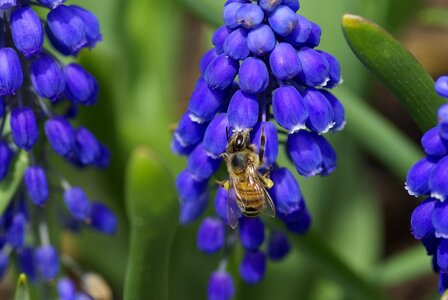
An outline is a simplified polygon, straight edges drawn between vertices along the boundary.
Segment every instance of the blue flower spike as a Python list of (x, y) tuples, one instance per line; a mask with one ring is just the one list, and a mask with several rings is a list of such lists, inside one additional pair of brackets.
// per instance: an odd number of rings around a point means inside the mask
[[(330, 175), (336, 169), (337, 157), (335, 150), (322, 134), (343, 130), (346, 122), (344, 105), (328, 90), (342, 84), (341, 67), (336, 57), (315, 47), (319, 45), (322, 31), (320, 26), (296, 12), (301, 8), (298, 0), (226, 0), (222, 13), (224, 24), (213, 33), (212, 40), (213, 47), (205, 53), (199, 62), (200, 75), (190, 99), (187, 112), (183, 114), (173, 135), (170, 147), (175, 154), (186, 156), (187, 168), (179, 173), (176, 182), (180, 211), (179, 221), (183, 226), (197, 221), (207, 211), (212, 211), (215, 216), (206, 216), (198, 223), (197, 248), (206, 254), (219, 253), (223, 256), (218, 270), (212, 274), (209, 282), (208, 299), (224, 300), (231, 299), (235, 293), (232, 279), (225, 267), (233, 248), (241, 246), (246, 251), (239, 267), (239, 275), (247, 284), (257, 284), (262, 280), (266, 271), (266, 259), (281, 260), (292, 249), (284, 231), (299, 235), (306, 234), (311, 226), (312, 220), (297, 180), (293, 172), (276, 162), (279, 152), (285, 149), (298, 174), (305, 177)], [(429, 187), (430, 176), (419, 171), (410, 176), (409, 187), (419, 193), (424, 189), (422, 181)], [(250, 177), (248, 182), (237, 182), (238, 177), (233, 170), (241, 162), (246, 164)], [(253, 187), (261, 203), (258, 211), (248, 205), (252, 200), (247, 195)], [(271, 228), (272, 222), (265, 222), (265, 218), (275, 216), (284, 225), (283, 231)], [(240, 152), (254, 155), (240, 160)], [(213, 196), (213, 210), (209, 207), (210, 196)], [(232, 175), (224, 175), (226, 168)]]

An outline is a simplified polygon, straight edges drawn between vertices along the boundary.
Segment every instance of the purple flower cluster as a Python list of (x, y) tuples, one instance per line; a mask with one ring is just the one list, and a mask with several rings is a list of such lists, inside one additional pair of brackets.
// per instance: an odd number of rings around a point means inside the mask
[[(298, 0), (228, 0), (223, 9), (224, 25), (215, 31), (212, 38), (213, 48), (206, 52), (199, 64), (201, 74), (189, 102), (188, 110), (182, 117), (174, 133), (171, 148), (174, 153), (188, 157), (187, 168), (178, 175), (176, 185), (180, 201), (180, 223), (187, 224), (199, 218), (206, 209), (209, 202), (209, 181), (222, 165), (221, 155), (225, 152), (230, 135), (251, 128), (251, 141), (259, 152), (262, 134), (265, 138), (265, 148), (260, 173), (271, 168), (270, 177), (274, 184), (268, 191), (274, 202), (277, 215), (291, 232), (305, 234), (310, 226), (311, 220), (297, 181), (291, 171), (276, 164), (280, 144), (286, 144), (286, 150), (298, 173), (305, 177), (330, 174), (336, 167), (336, 152), (322, 135), (329, 131), (339, 131), (345, 126), (345, 115), (343, 106), (327, 89), (335, 87), (341, 82), (340, 66), (336, 58), (324, 51), (315, 49), (320, 43), (321, 30), (318, 25), (297, 13), (300, 7)], [(197, 244), (200, 251), (212, 253), (234, 246), (238, 240), (246, 251), (239, 270), (241, 278), (248, 284), (255, 284), (262, 280), (266, 267), (266, 252), (272, 260), (281, 259), (288, 253), (290, 246), (284, 233), (266, 228), (261, 219), (241, 217), (239, 235), (226, 229), (227, 217), (226, 204), (230, 194), (223, 187), (218, 187), (215, 198), (215, 210), (218, 217), (208, 217), (203, 220), (198, 231)], [(209, 299), (230, 299), (234, 291), (230, 276), (222, 266), (212, 276), (209, 285)], [(269, 234), (266, 250), (262, 250), (267, 230)]]
[[(426, 154), (426, 156), (412, 166), (407, 175), (406, 188), (410, 195), (418, 197), (423, 196), (427, 198), (416, 207), (412, 214), (411, 221), (411, 229), (412, 233), (416, 239), (421, 240), (427, 251), (427, 253), (433, 257), (433, 263), (434, 271), (439, 274), (439, 292), (442, 294), (448, 287), (448, 200), (448, 157), (448, 104), (444, 104), (439, 109), (437, 113), (438, 121), (438, 125), (428, 130), (423, 136), (421, 140), (421, 144)], [(436, 81), (435, 88), (438, 94), (443, 97), (448, 98), (448, 76), (442, 76)]]
[[(57, 58), (59, 54), (75, 57), (82, 49), (94, 47), (101, 39), (99, 23), (95, 15), (81, 7), (74, 5), (63, 5), (64, 0), (40, 0), (36, 2), (12, 0), (0, 0), (0, 115), (0, 184), (10, 175), (14, 161), (20, 152), (26, 152), (31, 163), (25, 171), (23, 181), (0, 219), (0, 276), (7, 269), (10, 253), (16, 253), (19, 269), (28, 275), (31, 280), (37, 279), (47, 281), (53, 280), (59, 273), (59, 256), (55, 247), (50, 244), (44, 209), (61, 184), (64, 191), (51, 206), (62, 213), (61, 219), (73, 228), (85, 224), (103, 233), (112, 234), (116, 231), (116, 219), (111, 210), (101, 203), (91, 203), (87, 196), (81, 188), (71, 186), (50, 164), (48, 158), (48, 145), (62, 158), (79, 167), (107, 167), (110, 159), (109, 150), (85, 127), (74, 127), (70, 120), (76, 117), (78, 105), (90, 106), (96, 103), (98, 95), (98, 85), (96, 79), (77, 63), (64, 64)], [(34, 9), (36, 5), (49, 10), (44, 24)], [(45, 34), (56, 52), (44, 48)], [(67, 209), (60, 209), (62, 198)], [(31, 223), (39, 229), (30, 230)], [(27, 197), (33, 205), (26, 201)]]

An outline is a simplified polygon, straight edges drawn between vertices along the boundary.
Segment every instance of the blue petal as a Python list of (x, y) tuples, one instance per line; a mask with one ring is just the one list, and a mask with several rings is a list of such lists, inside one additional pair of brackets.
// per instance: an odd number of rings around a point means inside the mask
[(263, 222), (258, 218), (241, 218), (240, 221), (240, 231), (239, 229), (241, 243), (243, 247), (247, 250), (257, 250), (261, 245), (264, 241), (265, 235), (265, 228)]
[(215, 158), (206, 151), (202, 143), (196, 146), (196, 147), (190, 155), (187, 164), (187, 169), (193, 176), (199, 180), (205, 180), (211, 177), (218, 169), (221, 163), (222, 158)]
[(445, 157), (439, 161), (433, 168), (429, 177), (429, 188), (431, 192), (431, 196), (442, 201), (446, 200), (448, 197), (448, 157)]
[(260, 282), (263, 278), (266, 270), (266, 258), (263, 252), (257, 251), (246, 251), (242, 261), (239, 268), (239, 272), (242, 279), (248, 284), (256, 284)]
[(35, 116), (31, 108), (25, 107), (21, 108), (16, 108), (12, 111), (10, 120), (12, 135), (15, 143), (18, 147), (23, 149), (29, 151), (32, 147), (38, 140), (38, 131), (37, 122)]
[(272, 29), (278, 34), (282, 36), (285, 36), (292, 32), (297, 24), (297, 18), (295, 13), (292, 9), (287, 6), (283, 5), (279, 5), (270, 13), (268, 17), (268, 21)]
[(446, 76), (441, 76), (436, 80), (435, 85), (435, 89), (438, 94), (443, 97), (448, 98), (448, 75), (444, 75)]
[(262, 56), (272, 51), (276, 45), (276, 41), (275, 36), (271, 28), (268, 25), (262, 24), (255, 28), (250, 30), (247, 37), (247, 41), (248, 47), (253, 54), (258, 56)]
[(17, 49), (27, 58), (29, 58), (41, 52), (44, 40), (44, 32), (43, 27), (38, 15), (34, 12), (32, 8), (28, 6), (24, 6), (17, 9), (11, 14), (10, 20), (11, 26), (11, 31), (14, 43)]
[(228, 122), (226, 113), (222, 113), (217, 115), (210, 123), (207, 128), (204, 135), (203, 144), (206, 151), (213, 156), (216, 157), (225, 152), (228, 140), (227, 134)]
[(430, 191), (429, 186), (429, 181), (430, 175), (433, 169), (437, 162), (429, 158), (425, 157), (413, 165), (408, 172), (405, 187), (409, 194), (415, 196), (429, 195)]
[(291, 79), (298, 75), (301, 70), (301, 66), (295, 49), (289, 44), (285, 43), (278, 43), (274, 49), (271, 53), (269, 57), (270, 66), (273, 74), (277, 79), (282, 80), (286, 80)]
[(279, 231), (272, 231), (269, 237), (268, 244), (268, 255), (271, 260), (277, 261), (283, 259), (289, 252), (291, 247), (287, 237), (285, 234)]
[(200, 251), (210, 254), (217, 252), (222, 249), (225, 243), (225, 225), (222, 220), (209, 217), (204, 219), (199, 227), (197, 235), (197, 246)]
[(250, 57), (245, 59), (242, 63), (240, 67), (239, 74), (239, 82), (241, 90), (248, 93), (257, 94), (263, 92), (267, 89), (269, 81), (269, 75), (268, 70), (264, 62), (260, 59)]
[(260, 122), (256, 125), (251, 133), (251, 142), (256, 145), (258, 154), (261, 146), (261, 139), (262, 129), (264, 130), (265, 136), (265, 151), (262, 159), (261, 166), (267, 168), (273, 164), (274, 164), (277, 158), (278, 154), (278, 137), (277, 130), (274, 124), (268, 121), (266, 122)]
[(264, 18), (264, 13), (261, 7), (256, 4), (250, 3), (246, 3), (248, 4), (244, 4), (236, 11), (236, 15), (238, 24), (247, 29), (250, 29), (256, 27), (261, 24)]
[(0, 49), (0, 96), (9, 95), (14, 95), (18, 89), (22, 86), (23, 78), (22, 67), (18, 56), (14, 49), (5, 47)]
[(433, 217), (433, 213), (435, 205), (437, 201), (431, 198), (427, 198), (427, 199), (418, 205), (414, 210), (411, 217), (411, 231), (415, 238), (421, 240), (419, 239), (424, 239), (434, 235)]
[(207, 84), (203, 79), (200, 79), (190, 99), (188, 109), (194, 121), (201, 123), (208, 122), (212, 120), (216, 114), (220, 109), (223, 103), (223, 99), (224, 95), (222, 91), (210, 89)]
[(335, 125), (334, 118), (334, 114), (333, 109), (330, 103), (327, 99), (319, 90), (313, 88), (309, 88), (304, 91), (303, 96), (304, 102), (307, 108), (308, 114), (308, 120), (306, 124), (309, 129), (319, 134), (327, 133)]
[(229, 125), (232, 129), (237, 131), (242, 130), (248, 128), (253, 128), (256, 124), (258, 120), (259, 108), (258, 100), (256, 95), (251, 94), (243, 92), (240, 90), (233, 95), (228, 108), (227, 115)]
[[(229, 29), (224, 25), (224, 26), (219, 27), (214, 33), (212, 37), (212, 44), (215, 46), (217, 54), (220, 54), (224, 52), (224, 43), (228, 36), (228, 35), (233, 31)], [(204, 68), (204, 71), (201, 70), (202, 74), (205, 70)]]
[(329, 75), (330, 69), (329, 63), (327, 61), (320, 53), (313, 49), (304, 47), (298, 51), (298, 56), (302, 69), (298, 76), (298, 78), (303, 85), (311, 87), (323, 86), (327, 85), (327, 84), (330, 79)]
[(228, 300), (232, 299), (235, 294), (235, 290), (233, 281), (232, 276), (227, 272), (221, 271), (217, 271), (212, 273), (208, 283), (208, 287), (207, 292), (208, 300)]
[(57, 252), (55, 248), (49, 245), (45, 245), (36, 249), (34, 254), (34, 258), (36, 266), (37, 271), (39, 275), (43, 280), (50, 281), (55, 279), (59, 271), (59, 257)]
[(44, 169), (38, 166), (32, 166), (27, 168), (24, 176), (24, 180), (27, 190), (29, 197), (33, 203), (39, 206), (43, 206), (48, 199), (49, 195), (47, 179), (45, 173)]
[(315, 141), (312, 134), (306, 131), (302, 130), (296, 133), (288, 135), (287, 148), (288, 153), (296, 168), (298, 173), (306, 177), (313, 176), (320, 173), (322, 170), (322, 165), (323, 159), (321, 151), (319, 145)]
[(287, 130), (291, 133), (297, 132), (299, 130), (305, 128), (305, 124), (307, 120), (308, 116), (308, 112), (303, 99), (299, 92), (292, 86), (283, 86), (275, 90), (272, 97), (272, 104), (274, 117), (278, 124)]

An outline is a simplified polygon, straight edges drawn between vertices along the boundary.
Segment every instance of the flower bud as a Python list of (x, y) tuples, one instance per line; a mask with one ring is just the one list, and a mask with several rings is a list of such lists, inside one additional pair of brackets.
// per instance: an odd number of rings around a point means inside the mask
[(311, 22), (311, 32), (306, 43), (309, 47), (313, 48), (319, 45), (320, 44), (321, 32), (322, 34), (320, 26), (313, 22)]
[(42, 167), (36, 166), (31, 166), (27, 168), (24, 177), (24, 179), (28, 194), (33, 203), (39, 206), (43, 206), (47, 200), (49, 196), (47, 179), (44, 171)]
[(52, 101), (59, 99), (65, 88), (64, 74), (54, 59), (45, 54), (32, 61), (30, 69), (31, 73), (31, 80), (34, 88), (36, 92), (40, 97), (48, 99)]
[(20, 272), (21, 272), (27, 275), (27, 276), (30, 281), (34, 281), (37, 277), (34, 259), (34, 250), (30, 247), (25, 246), (17, 252), (18, 258), (18, 265)]
[(219, 186), (215, 197), (215, 211), (220, 218), (224, 221), (226, 222), (228, 221), (227, 212), (227, 203), (228, 199), (230, 196), (234, 196), (234, 193), (229, 193), (229, 191)]
[(69, 100), (77, 104), (86, 105), (92, 105), (97, 102), (98, 94), (98, 84), (95, 78), (82, 67), (78, 64), (73, 63), (68, 65), (64, 68), (65, 90), (65, 94)]
[(292, 232), (299, 235), (303, 235), (307, 233), (309, 230), (311, 226), (311, 217), (306, 206), (304, 201), (302, 201), (301, 204), (302, 209), (302, 213), (296, 215), (295, 217), (296, 221), (287, 221), (286, 224), (287, 228)]
[(292, 10), (295, 12), (296, 12), (300, 9), (300, 5), (298, 0), (282, 0), (282, 4), (287, 6)]
[(87, 40), (87, 46), (92, 49), (96, 44), (102, 40), (102, 36), (100, 32), (100, 25), (97, 18), (94, 14), (87, 10), (81, 7), (74, 5), (68, 6), (77, 16), (81, 18), (84, 24), (86, 38)]
[(301, 203), (303, 202), (302, 194), (298, 183), (291, 172), (286, 168), (279, 168), (272, 171), (271, 176), (271, 180), (274, 182), (274, 186), (269, 190), (269, 194), (270, 194), (275, 204), (276, 210), (280, 218), (285, 221), (296, 221), (295, 217), (303, 212)]
[(246, 251), (242, 261), (239, 268), (239, 272), (242, 279), (248, 284), (256, 284), (260, 282), (263, 278), (266, 270), (266, 258), (263, 252), (257, 251)]
[(59, 271), (59, 257), (57, 252), (55, 248), (50, 245), (45, 245), (47, 246), (42, 246), (36, 249), (34, 255), (35, 262), (37, 271), (39, 275), (43, 280), (50, 281), (56, 278)]
[(298, 76), (299, 81), (306, 86), (312, 87), (321, 86), (325, 86), (329, 80), (329, 65), (326, 59), (314, 49), (303, 47), (298, 52), (298, 56), (302, 69)]
[[(223, 53), (224, 51), (224, 44), (227, 38), (232, 32), (233, 31), (229, 29), (224, 25), (216, 29), (216, 30), (213, 34), (212, 39), (212, 43), (215, 47), (216, 51), (216, 56)], [(205, 68), (203, 72), (201, 68), (201, 73), (204, 73)]]
[(265, 146), (264, 153), (262, 159), (261, 166), (267, 168), (273, 164), (274, 164), (277, 158), (278, 154), (278, 139), (277, 130), (274, 124), (268, 121), (266, 122), (258, 122), (251, 133), (251, 142), (256, 145), (257, 153), (259, 153), (261, 146), (261, 135), (263, 129), (265, 136)]
[(90, 219), (91, 221), (91, 226), (97, 230), (103, 233), (112, 235), (116, 233), (117, 229), (117, 220), (113, 212), (105, 205), (98, 202), (96, 202), (91, 205)]
[(225, 225), (222, 220), (214, 218), (208, 217), (204, 219), (199, 227), (197, 235), (197, 246), (199, 250), (208, 254), (214, 253), (222, 249), (225, 244)]
[(448, 157), (445, 157), (439, 161), (430, 172), (429, 181), (429, 188), (431, 192), (431, 197), (435, 198), (442, 201), (446, 200), (448, 197)]
[(185, 170), (180, 172), (176, 179), (176, 188), (178, 195), (182, 202), (193, 202), (200, 198), (206, 191), (208, 183), (208, 180), (200, 180), (194, 177), (191, 173)]
[(194, 149), (196, 145), (188, 146), (186, 146), (182, 145), (182, 144), (176, 136), (175, 135), (172, 139), (170, 146), (170, 150), (174, 153), (178, 155), (184, 155), (188, 156)]
[(416, 196), (429, 195), (430, 191), (429, 186), (429, 181), (430, 175), (435, 165), (436, 165), (436, 161), (425, 157), (413, 165), (408, 172), (406, 181), (405, 188), (411, 196)]
[(66, 277), (62, 277), (58, 282), (57, 285), (58, 299), (63, 300), (75, 300), (76, 291), (76, 287), (74, 282), (70, 279)]
[(260, 6), (264, 11), (269, 12), (273, 11), (276, 7), (282, 3), (282, 0), (260, 0), (258, 1)]
[(177, 126), (176, 130), (174, 134), (181, 144), (185, 146), (196, 145), (203, 139), (205, 130), (206, 130), (208, 124), (195, 122), (194, 123), (188, 113), (185, 113), (182, 117)]
[(0, 49), (0, 96), (11, 95), (15, 94), (18, 89), (22, 86), (23, 80), (23, 76), (21, 64), (18, 56), (14, 49), (5, 47)]
[(262, 9), (259, 5), (251, 3), (246, 3), (248, 4), (244, 4), (236, 11), (236, 15), (238, 24), (247, 29), (255, 28), (256, 27), (262, 23), (264, 18), (264, 13)]
[(236, 13), (238, 10), (242, 5), (242, 3), (234, 2), (225, 5), (223, 11), (223, 17), (224, 23), (228, 28), (233, 29), (238, 27), (239, 25)]
[(98, 141), (94, 135), (87, 129), (83, 127), (81, 127), (76, 130), (75, 135), (75, 151), (77, 159), (84, 165), (89, 165), (95, 163), (98, 158), (99, 158), (101, 154), (101, 150), (100, 145)]
[(440, 243), (437, 250), (437, 264), (440, 269), (440, 272), (445, 273), (447, 273), (448, 271), (448, 239), (441, 239)]
[(257, 250), (261, 246), (264, 241), (265, 235), (265, 228), (263, 222), (258, 218), (241, 218), (240, 223), (240, 231), (239, 229), (241, 243), (243, 247), (247, 250)]
[(295, 87), (291, 86), (283, 86), (275, 90), (272, 97), (272, 101), (273, 113), (274, 117), (278, 124), (287, 130), (291, 133), (294, 133), (301, 129), (305, 128), (305, 124), (307, 120), (308, 116), (308, 112), (301, 94), (297, 91)]
[(313, 176), (320, 173), (322, 170), (322, 165), (323, 159), (321, 151), (319, 146), (314, 139), (312, 133), (302, 130), (288, 136), (287, 146), (287, 150), (289, 155), (295, 166), (299, 174), (306, 177)]
[(90, 215), (91, 211), (91, 206), (86, 194), (81, 188), (77, 187), (72, 187), (64, 191), (64, 200), (67, 207), (71, 215), (76, 219), (80, 221), (84, 221), (88, 219)]
[(448, 98), (448, 75), (444, 75), (446, 76), (441, 76), (436, 80), (435, 85), (435, 89), (438, 94), (442, 97)]
[(332, 107), (334, 116), (334, 123), (335, 123), (331, 130), (334, 131), (340, 131), (344, 128), (346, 123), (345, 116), (345, 109), (341, 102), (331, 93), (327, 90), (321, 89), (320, 91), (330, 103)]
[(431, 198), (427, 198), (427, 199), (420, 203), (414, 210), (411, 217), (411, 231), (415, 238), (421, 240), (429, 237), (434, 234), (433, 217), (432, 218), (435, 205), (437, 200)]
[(105, 168), (109, 167), (111, 158), (111, 153), (108, 147), (100, 143), (100, 153), (95, 162), (94, 165), (99, 168)]
[(228, 108), (227, 115), (229, 125), (232, 129), (237, 131), (242, 130), (248, 128), (253, 128), (256, 124), (258, 120), (259, 108), (258, 100), (256, 95), (243, 92), (240, 90), (233, 95)]
[[(447, 201), (441, 202), (431, 198), (429, 198), (421, 203), (416, 209), (420, 207), (426, 203), (427, 208), (419, 210), (422, 211), (417, 217), (419, 217), (418, 223), (419, 227), (419, 237), (423, 238), (427, 237), (435, 232), (436, 237), (445, 239), (448, 238), (448, 205)], [(413, 232), (415, 231), (413, 227)]]
[(208, 50), (202, 57), (199, 64), (199, 67), (201, 74), (205, 74), (204, 73), (206, 69), (213, 59), (217, 57), (219, 55), (216, 48), (211, 48), (213, 49)]
[(181, 198), (180, 207), (179, 224), (185, 225), (191, 223), (197, 219), (203, 214), (207, 207), (209, 196), (207, 192), (205, 192), (197, 198), (192, 201), (184, 201), (183, 202)]
[(204, 76), (205, 80), (210, 88), (213, 89), (223, 90), (230, 86), (234, 79), (238, 71), (239, 65), (238, 61), (228, 57), (223, 53), (216, 57), (208, 66), (205, 72)]
[(304, 17), (300, 15), (296, 15), (297, 19), (297, 24), (294, 28), (285, 38), (286, 41), (298, 49), (302, 47), (308, 45), (306, 44), (311, 34), (312, 30), (312, 24), (309, 20)]
[(257, 94), (263, 92), (267, 89), (269, 82), (269, 75), (268, 70), (264, 62), (260, 59), (249, 57), (242, 62), (239, 71), (239, 81), (240, 87), (242, 91), (248, 93)]
[(286, 43), (278, 43), (275, 47), (271, 53), (269, 59), (271, 69), (273, 74), (277, 79), (282, 80), (288, 80), (293, 78), (298, 75), (301, 70), (301, 66), (295, 49), (290, 45)]
[(341, 71), (340, 65), (338, 60), (332, 55), (324, 51), (318, 50), (317, 52), (326, 60), (329, 66), (329, 79), (326, 85), (324, 86), (327, 88), (333, 88), (342, 82)]
[(322, 136), (313, 133), (313, 137), (320, 149), (322, 156), (322, 166), (321, 164), (322, 170), (320, 174), (320, 175), (324, 176), (328, 176), (329, 175), (335, 170), (336, 166), (337, 156), (335, 151), (328, 141)]
[(258, 56), (262, 56), (272, 51), (275, 47), (276, 43), (276, 39), (274, 34), (272, 30), (269, 26), (265, 24), (261, 24), (261, 25), (257, 27), (250, 30), (247, 37), (247, 41), (248, 47), (253, 54)]
[(10, 168), (12, 157), (13, 159), (14, 154), (12, 150), (11, 150), (6, 142), (0, 141), (0, 182), (7, 176)]
[(283, 5), (278, 5), (269, 15), (268, 20), (270, 25), (274, 32), (282, 36), (285, 36), (291, 33), (294, 28), (297, 24), (297, 18), (295, 12), (287, 6)]
[(16, 248), (20, 248), (24, 245), (25, 237), (25, 232), (26, 220), (24, 214), (20, 213), (16, 213), (13, 218), (12, 223), (8, 229), (6, 233), (6, 239), (8, 243), (9, 244), (13, 247)]
[(224, 271), (217, 271), (212, 273), (208, 283), (207, 296), (207, 300), (231, 300), (235, 294), (235, 290), (233, 281), (232, 276), (228, 273)]
[(12, 38), (17, 49), (27, 58), (29, 58), (41, 52), (44, 40), (44, 32), (43, 27), (38, 15), (34, 12), (32, 8), (28, 6), (24, 6), (17, 9), (12, 13), (10, 18)]
[(335, 124), (334, 119), (334, 113), (332, 107), (330, 103), (327, 99), (319, 90), (313, 88), (309, 88), (304, 91), (303, 95), (303, 99), (308, 111), (308, 119), (306, 124), (309, 129), (319, 134), (327, 133)]
[(188, 159), (187, 165), (187, 169), (193, 176), (199, 180), (205, 180), (211, 177), (218, 169), (221, 163), (222, 158), (213, 158), (205, 149), (203, 143), (197, 145), (191, 154)]
[(7, 10), (17, 5), (17, 0), (0, 0), (0, 9), (3, 10)]
[(204, 148), (211, 156), (216, 157), (225, 152), (227, 144), (228, 137), (226, 136), (227, 132), (228, 124), (227, 115), (224, 113), (220, 113), (211, 121), (207, 128), (205, 132), (204, 137), (202, 144), (203, 144)]
[(27, 107), (13, 109), (11, 114), (11, 118), (10, 122), (12, 134), (14, 142), (18, 147), (23, 149), (29, 151), (32, 147), (38, 140), (38, 129), (36, 119), (34, 114), (32, 110)]
[(52, 9), (65, 2), (67, 0), (38, 0), (38, 2)]
[(55, 152), (61, 156), (66, 157), (73, 151), (75, 143), (75, 135), (74, 130), (70, 123), (66, 119), (62, 117), (54, 117), (47, 120), (45, 124), (45, 132), (48, 140), (52, 148)]
[(437, 112), (438, 122), (439, 125), (438, 126), (440, 136), (445, 140), (448, 140), (448, 104), (444, 104), (439, 108)]
[(289, 253), (290, 249), (290, 245), (286, 235), (283, 233), (279, 231), (272, 231), (269, 237), (268, 244), (268, 256), (271, 260), (278, 261), (282, 259)]
[(201, 123), (208, 122), (212, 120), (221, 107), (223, 102), (224, 93), (219, 90), (214, 90), (208, 87), (207, 83), (202, 79), (200, 79), (190, 99), (188, 109), (190, 113), (190, 117), (193, 121)]
[(440, 157), (445, 156), (448, 152), (448, 141), (443, 140), (439, 134), (439, 130), (438, 127), (434, 127), (430, 129), (422, 136), (421, 140), (421, 144), (426, 154), (430, 156), (436, 157)]
[(88, 42), (86, 35), (84, 20), (72, 9), (64, 5), (59, 5), (49, 12), (47, 16), (46, 28), (47, 34), (53, 46), (61, 53), (65, 55), (76, 55)]
[(235, 60), (242, 60), (246, 58), (251, 53), (247, 45), (247, 30), (243, 29), (244, 28), (239, 28), (232, 32), (227, 38), (224, 44), (224, 53), (229, 57)]

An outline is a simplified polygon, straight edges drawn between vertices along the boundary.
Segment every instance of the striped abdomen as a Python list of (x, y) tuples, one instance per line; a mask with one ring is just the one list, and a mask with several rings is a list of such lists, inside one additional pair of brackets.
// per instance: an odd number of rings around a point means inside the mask
[(237, 199), (236, 199), (239, 203), (239, 205), (242, 209), (242, 213), (246, 216), (251, 217), (255, 217), (260, 214), (264, 207), (265, 196), (264, 191), (261, 187), (257, 186), (252, 186), (245, 182), (239, 182), (236, 187), (238, 194)]

